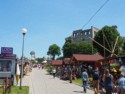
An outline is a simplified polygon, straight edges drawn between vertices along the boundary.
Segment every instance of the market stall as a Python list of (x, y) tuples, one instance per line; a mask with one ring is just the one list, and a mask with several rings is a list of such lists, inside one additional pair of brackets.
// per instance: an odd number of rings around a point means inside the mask
[(107, 58), (97, 61), (96, 65), (100, 70), (101, 74), (104, 74), (104, 70), (107, 69), (109, 69), (113, 76), (115, 77), (113, 78), (117, 80), (119, 78), (120, 74), (120, 73), (124, 74), (125, 77), (125, 56), (118, 56), (116, 57), (111, 57)]
[(13, 48), (9, 47), (3, 47), (1, 48), (0, 61), (0, 83), (3, 87), (3, 93), (8, 91), (9, 93), (11, 89), (11, 87), (14, 83), (15, 78), (16, 64), (16, 56), (17, 55), (13, 54)]

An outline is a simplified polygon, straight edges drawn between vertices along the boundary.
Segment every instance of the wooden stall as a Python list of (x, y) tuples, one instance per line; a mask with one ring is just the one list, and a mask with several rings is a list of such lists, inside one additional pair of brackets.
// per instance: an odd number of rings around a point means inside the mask
[(94, 67), (95, 67), (97, 61), (101, 59), (102, 59), (104, 58), (100, 55), (92, 55), (78, 54), (73, 54), (73, 56), (71, 58), (70, 63), (76, 66), (79, 65), (84, 65), (89, 66), (90, 65)]
[(3, 93), (8, 92), (6, 91), (10, 92), (11, 88), (11, 87), (14, 83), (15, 78), (16, 64), (17, 63), (16, 60), (16, 56), (17, 55), (13, 54), (13, 48), (9, 47), (3, 47), (1, 48), (0, 61), (0, 84), (4, 85), (3, 86)]
[(120, 75), (121, 71), (124, 75), (125, 77), (125, 56), (118, 56), (116, 57), (111, 57), (103, 59), (97, 61), (96, 66), (99, 67), (101, 74), (104, 74), (104, 70), (107, 69), (111, 70), (110, 71), (113, 75), (115, 79), (118, 79)]
[(97, 61), (101, 59), (102, 59), (104, 58), (100, 55), (93, 55), (79, 54), (73, 54), (73, 56), (71, 58), (70, 62), (73, 66), (73, 69), (76, 73), (77, 77), (79, 77), (81, 73), (82, 68), (86, 68), (88, 71), (90, 75), (91, 70), (96, 67), (97, 66), (95, 66)]

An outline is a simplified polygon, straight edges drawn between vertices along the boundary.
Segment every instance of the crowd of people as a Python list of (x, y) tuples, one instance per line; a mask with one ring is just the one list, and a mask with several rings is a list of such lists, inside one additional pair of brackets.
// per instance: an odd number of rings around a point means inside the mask
[(57, 70), (56, 75), (61, 79), (66, 80), (70, 80), (70, 83), (72, 83), (72, 79), (75, 79), (80, 77), (81, 75), (80, 76), (81, 72), (79, 68), (80, 67), (72, 66), (63, 66), (65, 67), (60, 67), (56, 68), (56, 72)]
[[(93, 83), (93, 87), (95, 94), (125, 94), (125, 80), (124, 75), (121, 71), (120, 73), (120, 77), (116, 80), (114, 80), (114, 76), (111, 74), (109, 69), (105, 69), (104, 74), (101, 74), (98, 68), (94, 68), (96, 69), (92, 72)], [(86, 94), (87, 92), (87, 88), (86, 90), (87, 86), (87, 82), (89, 78), (88, 74), (86, 69), (83, 69), (82, 72), (82, 77), (83, 89)]]
[[(114, 76), (114, 72), (113, 74), (112, 71), (107, 68), (108, 69), (105, 69), (103, 73), (97, 68), (99, 67), (93, 68), (90, 66), (84, 67), (84, 66), (79, 69), (79, 67), (73, 66), (69, 66), (65, 67), (62, 67), (54, 68), (52, 72), (53, 74), (54, 79), (55, 77), (55, 75), (59, 77), (61, 78), (59, 79), (69, 80), (70, 83), (72, 83), (72, 80), (75, 79), (80, 78), (81, 76), (82, 80), (83, 88), (84, 93), (87, 93), (87, 88), (90, 84), (87, 83), (91, 81), (88, 79), (92, 78), (91, 84), (93, 89), (95, 93), (96, 94), (125, 94), (125, 80), (124, 76), (125, 76), (123, 72), (122, 73), (123, 68), (121, 71), (122, 72), (120, 72), (115, 75)], [(117, 78), (116, 80), (116, 76), (117, 74)]]
[[(90, 82), (90, 78), (92, 79), (91, 82), (91, 86), (95, 93), (96, 94), (125, 94), (125, 65), (121, 66), (121, 68), (119, 68), (119, 72), (115, 73), (113, 73), (111, 69), (107, 68), (104, 69), (102, 67), (101, 70), (97, 67), (93, 68), (92, 66), (86, 66), (82, 65), (84, 66), (70, 66), (54, 67), (52, 69), (52, 74), (54, 79), (56, 75), (58, 77), (61, 79), (65, 80), (69, 80), (69, 81), (71, 84), (73, 79), (82, 78), (83, 90), (84, 93), (87, 93), (87, 89), (90, 84), (87, 84)], [(38, 69), (39, 69), (43, 66), (37, 65)], [(103, 70), (103, 73), (102, 71)]]

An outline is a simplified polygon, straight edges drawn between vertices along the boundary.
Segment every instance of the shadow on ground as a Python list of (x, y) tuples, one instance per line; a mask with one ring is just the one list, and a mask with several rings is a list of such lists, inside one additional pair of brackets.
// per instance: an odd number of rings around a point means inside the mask
[(74, 91), (72, 92), (79, 93), (83, 93), (83, 91)]
[(64, 84), (68, 84), (70, 83), (64, 82), (62, 83)]

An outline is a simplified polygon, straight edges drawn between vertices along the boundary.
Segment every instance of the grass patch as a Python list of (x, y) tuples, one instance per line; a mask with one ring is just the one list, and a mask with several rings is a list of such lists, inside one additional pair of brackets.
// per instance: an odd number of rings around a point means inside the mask
[[(22, 90), (19, 89), (19, 86), (12, 86), (11, 89), (11, 93), (8, 94), (30, 94), (29, 93), (29, 87), (27, 86), (22, 86)], [(2, 92), (2, 88), (0, 88), (0, 94), (4, 94)], [(5, 93), (7, 94), (9, 93)]]
[(19, 89), (19, 86), (12, 86), (11, 94), (29, 94), (29, 87), (27, 86), (22, 86), (22, 90)]
[(46, 66), (45, 68), (48, 73), (51, 74), (53, 69), (53, 67), (51, 66)]
[[(77, 78), (79, 79), (73, 80), (73, 83), (77, 84), (81, 86), (82, 86), (82, 78)], [(90, 78), (87, 80), (92, 82), (92, 78)]]
[(78, 85), (82, 86), (82, 79), (80, 78), (73, 80), (73, 83), (80, 84)]

